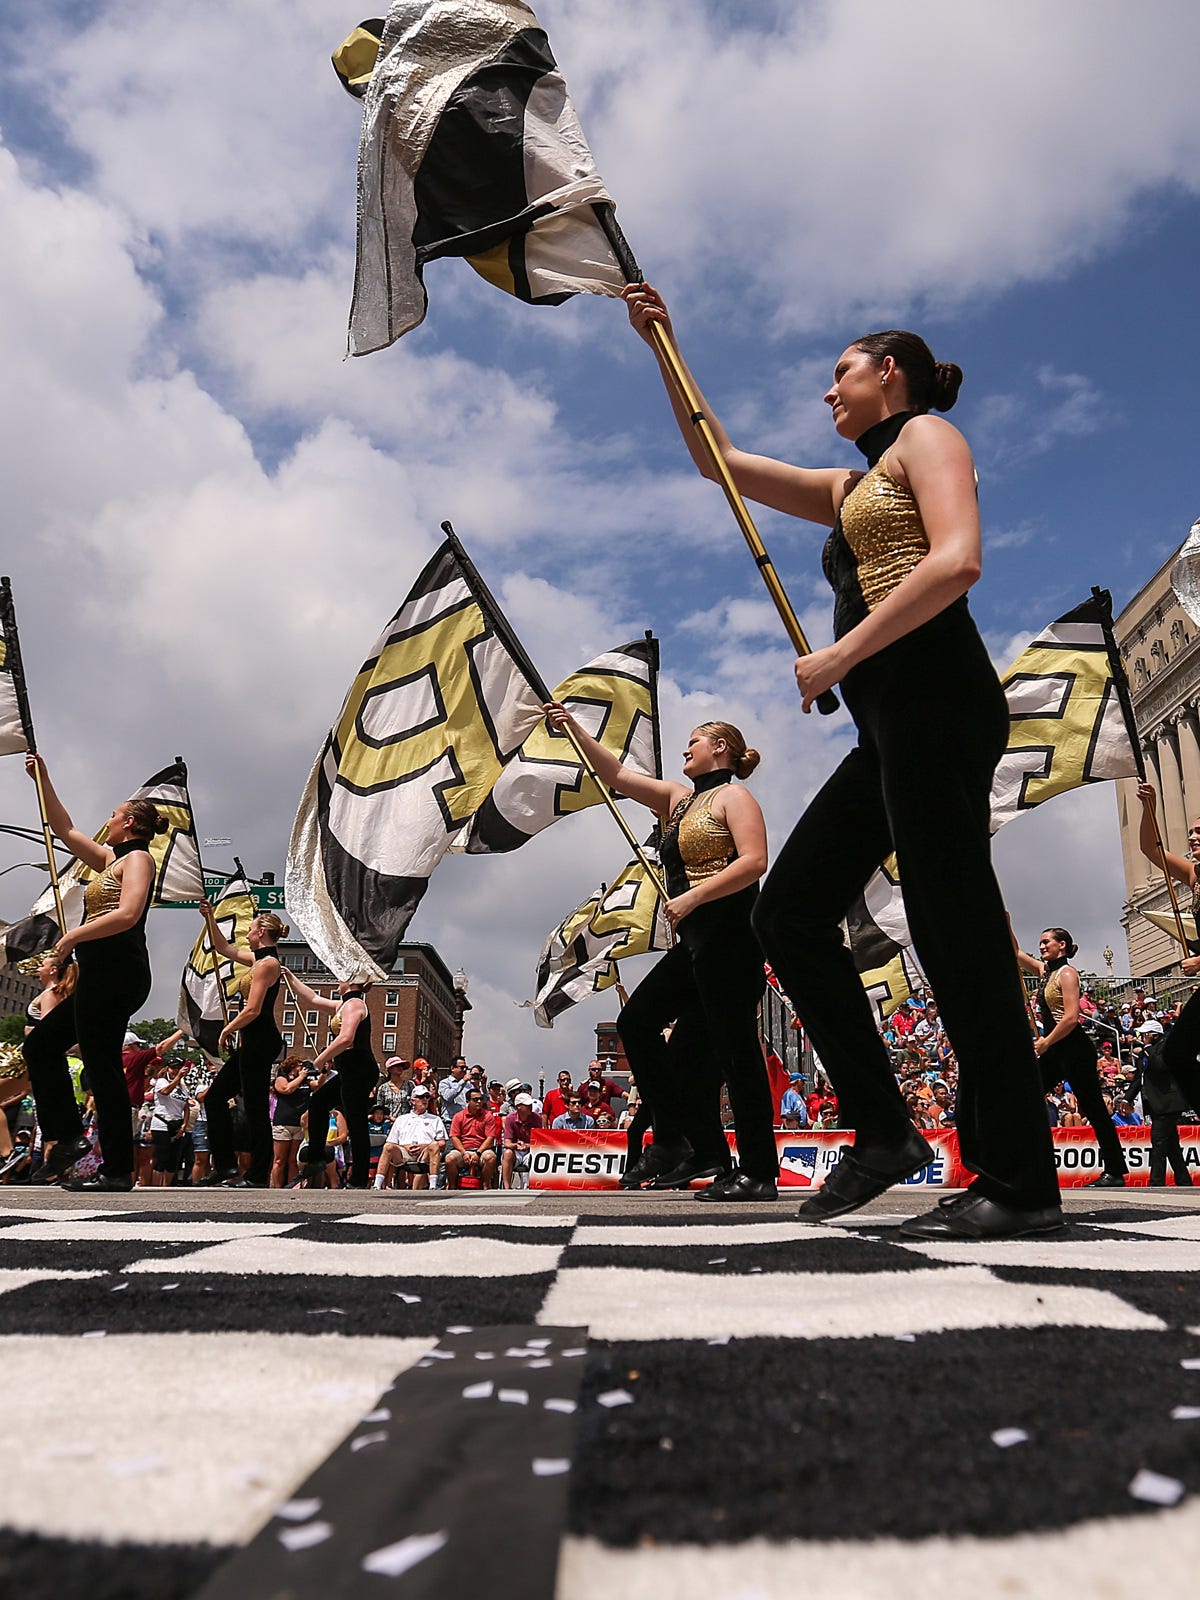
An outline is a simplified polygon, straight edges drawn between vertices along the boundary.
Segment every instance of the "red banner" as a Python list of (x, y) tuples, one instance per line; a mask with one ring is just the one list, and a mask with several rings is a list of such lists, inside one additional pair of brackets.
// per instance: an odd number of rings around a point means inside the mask
[[(578, 1131), (543, 1129), (533, 1130), (529, 1182), (531, 1189), (566, 1191), (616, 1190), (625, 1165), (626, 1135), (608, 1130)], [(843, 1147), (854, 1142), (853, 1130), (777, 1132), (776, 1137), (780, 1166), (780, 1189), (798, 1190), (819, 1187), (834, 1165)], [(1084, 1187), (1104, 1172), (1103, 1162), (1090, 1126), (1052, 1130), (1060, 1188)], [(948, 1189), (966, 1187), (972, 1176), (961, 1164), (956, 1131), (926, 1132), (935, 1157), (929, 1167), (895, 1188)], [(1118, 1128), (1129, 1167), (1128, 1185), (1135, 1188), (1149, 1184), (1150, 1128)], [(1179, 1131), (1186, 1164), (1195, 1181), (1200, 1185), (1200, 1125), (1181, 1125)], [(731, 1151), (737, 1155), (733, 1135), (728, 1135)], [(1168, 1185), (1175, 1182), (1168, 1172)]]

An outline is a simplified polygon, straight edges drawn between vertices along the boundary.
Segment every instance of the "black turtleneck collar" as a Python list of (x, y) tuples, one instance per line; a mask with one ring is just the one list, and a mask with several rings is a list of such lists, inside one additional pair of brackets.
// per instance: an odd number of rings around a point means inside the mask
[(715, 768), (707, 772), (699, 775), (693, 782), (694, 792), (698, 794), (732, 781), (734, 774), (732, 770), (727, 768)]
[(1060, 968), (1069, 964), (1070, 957), (1064, 955), (1058, 958), (1045, 960), (1043, 963), (1043, 969), (1047, 976)]
[(135, 850), (149, 850), (149, 842), (144, 839), (134, 839), (111, 845), (115, 858), (119, 859)]
[(274, 944), (261, 947), (253, 953), (255, 961), (277, 956), (277, 948)]
[(855, 446), (867, 459), (869, 467), (874, 467), (895, 441), (904, 425), (916, 414), (913, 410), (890, 415), (864, 432), (855, 442)]

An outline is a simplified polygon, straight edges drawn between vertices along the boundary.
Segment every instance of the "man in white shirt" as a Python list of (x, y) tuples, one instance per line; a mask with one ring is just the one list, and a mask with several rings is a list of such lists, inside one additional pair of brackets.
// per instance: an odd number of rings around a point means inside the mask
[(439, 1187), (443, 1152), (447, 1141), (446, 1128), (441, 1118), (429, 1110), (429, 1089), (422, 1085), (414, 1085), (410, 1111), (395, 1120), (379, 1158), (375, 1189), (388, 1188), (393, 1168), (401, 1168), (412, 1174), (412, 1188)]
[(165, 1186), (174, 1182), (180, 1158), (180, 1136), (188, 1099), (182, 1080), (190, 1065), (188, 1058), (176, 1059), (167, 1056), (163, 1063), (163, 1075), (153, 1081), (153, 1110), (150, 1126), (155, 1186)]

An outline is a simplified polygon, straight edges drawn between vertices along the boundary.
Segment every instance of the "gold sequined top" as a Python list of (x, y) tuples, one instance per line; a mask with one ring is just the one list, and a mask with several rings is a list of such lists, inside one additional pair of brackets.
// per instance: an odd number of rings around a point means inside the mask
[(115, 861), (87, 883), (84, 892), (85, 915), (83, 920), (85, 924), (105, 914), (118, 909), (121, 896), (121, 880), (115, 873)]
[(855, 558), (859, 587), (868, 610), (874, 610), (929, 552), (930, 547), (914, 494), (886, 472), (886, 453), (876, 465), (868, 470), (846, 497), (841, 508), (841, 531)]
[(724, 823), (712, 815), (711, 802), (720, 789), (714, 788), (680, 800), (667, 825), (668, 832), (674, 831), (689, 885), (694, 887), (719, 873), (737, 857), (732, 835)]
[(1045, 1005), (1053, 1019), (1055, 1024), (1062, 1020), (1064, 1009), (1059, 973), (1060, 969), (1056, 969), (1045, 981), (1043, 988), (1043, 996)]

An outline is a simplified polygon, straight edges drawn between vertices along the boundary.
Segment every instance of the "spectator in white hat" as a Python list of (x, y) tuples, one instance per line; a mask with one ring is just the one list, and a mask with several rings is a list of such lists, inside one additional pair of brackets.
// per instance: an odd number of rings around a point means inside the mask
[(516, 1095), (514, 1109), (504, 1120), (502, 1141), (501, 1184), (504, 1189), (512, 1189), (515, 1172), (529, 1172), (531, 1135), (533, 1129), (542, 1127), (542, 1118), (535, 1112), (533, 1098), (529, 1093), (521, 1092)]

